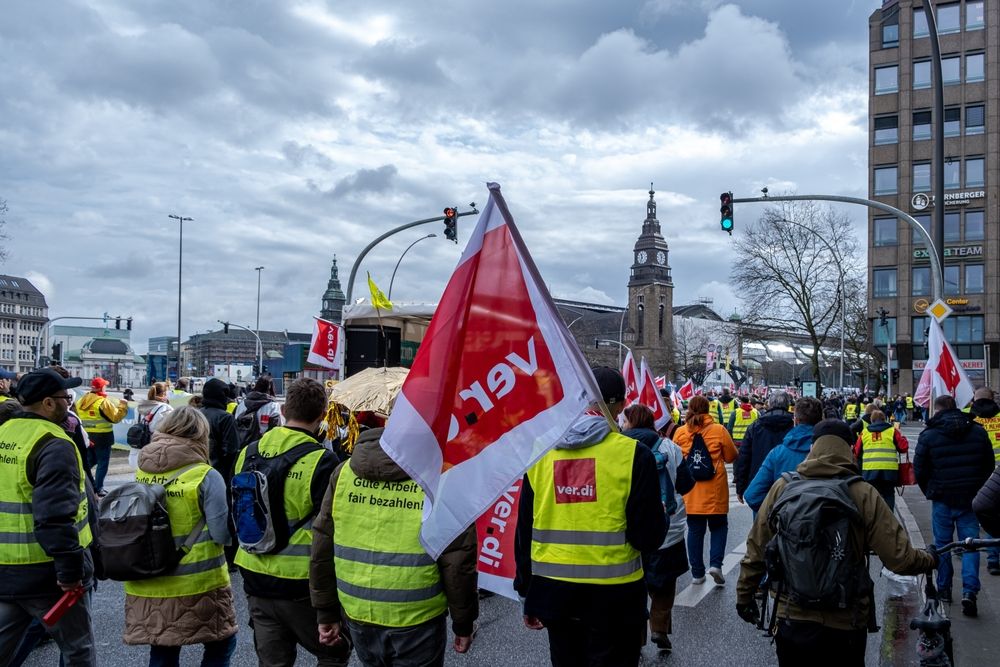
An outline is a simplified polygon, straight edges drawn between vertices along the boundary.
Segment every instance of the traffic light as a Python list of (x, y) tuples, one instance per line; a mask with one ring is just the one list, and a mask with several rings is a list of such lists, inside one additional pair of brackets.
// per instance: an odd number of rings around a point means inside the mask
[(127, 330), (130, 331), (132, 330), (132, 317), (128, 317), (126, 321), (127, 326)]
[(898, 368), (894, 368), (893, 370), (892, 368), (892, 379), (894, 383), (899, 381), (899, 370)]
[(263, 374), (267, 374), (269, 371), (268, 367), (265, 363), (263, 366), (262, 364), (262, 372)]
[(444, 216), (444, 235), (446, 239), (453, 241), (457, 244), (457, 212), (455, 208), (451, 207), (447, 207), (443, 210)]
[(260, 375), (259, 374), (259, 367), (257, 363), (256, 362), (252, 364), (252, 369), (254, 376)]
[(121, 318), (115, 318), (115, 328), (119, 330), (121, 329)]
[(721, 229), (731, 235), (734, 227), (733, 204), (733, 199), (732, 192), (725, 192), (720, 195), (720, 211), (721, 217), (720, 221)]
[[(229, 329), (230, 325), (228, 322), (224, 322), (224, 334), (229, 334)], [(256, 369), (255, 372), (256, 374)]]
[(52, 349), (52, 358), (51, 360), (53, 363), (61, 365), (62, 361), (62, 343), (58, 342), (53, 344)]

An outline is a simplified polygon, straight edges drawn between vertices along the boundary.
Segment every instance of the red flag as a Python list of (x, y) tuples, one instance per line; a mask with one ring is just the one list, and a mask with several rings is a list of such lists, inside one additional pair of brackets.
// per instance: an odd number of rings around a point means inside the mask
[(652, 409), (656, 431), (662, 428), (671, 420), (671, 414), (655, 384), (655, 379), (650, 370), (644, 357), (641, 359), (641, 371), (642, 387), (639, 402)]
[(914, 395), (914, 400), (923, 407), (929, 407), (932, 390), (935, 395), (949, 394), (955, 398), (958, 407), (964, 407), (973, 400), (974, 388), (950, 345), (945, 338), (940, 324), (932, 318), (929, 326), (928, 345), (928, 360)]
[(631, 350), (629, 350), (626, 356), (623, 364), (622, 373), (626, 385), (625, 400), (625, 405), (628, 406), (638, 402), (642, 388), (643, 379), (638, 372), (636, 366)]
[(476, 521), (478, 544), (478, 553), (477, 566), (479, 587), (515, 600), (519, 597), (513, 586), (516, 570), (514, 551), (515, 536), (522, 479), (516, 479), (497, 501), (484, 512)]
[(659, 389), (665, 389), (667, 386), (666, 376), (658, 376), (654, 378), (655, 386)]
[(332, 322), (318, 318), (314, 318), (314, 327), (307, 360), (308, 363), (335, 370), (339, 370), (342, 366), (343, 350), (342, 340), (343, 336), (343, 328)]
[(524, 244), (496, 184), (489, 184), (490, 199), (446, 288), (405, 381), (381, 440), (382, 447), (427, 493), (420, 540), (429, 554), (436, 559), (455, 537), (504, 494), (524, 471), (551, 448), (588, 406), (601, 400), (596, 382), (576, 342), (565, 327)]
[(688, 379), (676, 392), (682, 400), (690, 400), (694, 395), (694, 387), (692, 379)]

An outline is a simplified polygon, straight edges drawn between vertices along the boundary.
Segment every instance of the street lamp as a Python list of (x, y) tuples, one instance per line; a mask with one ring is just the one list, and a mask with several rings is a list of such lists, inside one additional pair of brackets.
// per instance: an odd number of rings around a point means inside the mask
[(169, 214), (168, 218), (177, 220), (179, 224), (179, 245), (178, 268), (178, 288), (177, 343), (177, 355), (176, 359), (177, 379), (181, 378), (181, 362), (180, 358), (181, 346), (181, 312), (182, 300), (181, 296), (182, 274), (183, 233), (183, 223), (186, 221), (194, 221), (191, 217), (180, 216), (173, 214)]
[(418, 238), (407, 247), (400, 256), (394, 268), (390, 281), (387, 299), (391, 301), (392, 289), (395, 275), (402, 260), (410, 249), (418, 243), (423, 240), (436, 237), (435, 233), (428, 234), (428, 235)]
[(261, 273), (265, 266), (258, 266), (253, 269), (258, 273), (257, 298), (256, 321), (256, 331), (258, 342), (258, 368), (262, 368), (262, 345), (260, 341), (260, 305), (261, 283)]

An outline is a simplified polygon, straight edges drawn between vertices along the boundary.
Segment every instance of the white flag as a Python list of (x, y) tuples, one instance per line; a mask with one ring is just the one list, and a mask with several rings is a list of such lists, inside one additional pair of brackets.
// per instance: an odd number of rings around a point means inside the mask
[(931, 317), (928, 338), (928, 360), (914, 396), (915, 402), (924, 407), (929, 407), (932, 389), (935, 396), (946, 394), (953, 396), (959, 408), (963, 408), (973, 400), (974, 387), (961, 365), (960, 361), (945, 338), (941, 326), (935, 319)]

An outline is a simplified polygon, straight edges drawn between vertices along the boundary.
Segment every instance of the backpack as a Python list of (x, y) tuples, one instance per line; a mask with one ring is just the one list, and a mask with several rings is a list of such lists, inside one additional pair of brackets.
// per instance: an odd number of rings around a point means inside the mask
[(162, 407), (163, 406), (157, 406), (136, 423), (129, 427), (126, 436), (127, 444), (131, 447), (139, 450), (150, 443), (152, 435), (151, 422)]
[(235, 419), (236, 428), (240, 449), (245, 447), (261, 438), (261, 433), (259, 423), (258, 412), (263, 405), (253, 410), (247, 410)]
[(804, 479), (796, 473), (785, 473), (781, 476), (787, 483), (768, 515), (767, 521), (775, 535), (766, 546), (764, 560), (769, 579), (778, 583), (778, 591), (786, 593), (792, 603), (802, 608), (822, 610), (840, 610), (850, 608), (861, 598), (869, 594), (872, 586), (862, 546), (856, 543), (854, 526), (861, 523), (862, 518), (848, 491), (850, 485), (863, 480), (860, 476), (830, 479)]
[(322, 451), (322, 447), (316, 442), (303, 443), (277, 456), (265, 457), (259, 453), (259, 441), (250, 444), (247, 449), (242, 470), (234, 475), (230, 483), (232, 517), (240, 547), (249, 553), (259, 555), (273, 554), (282, 550), (286, 547), (291, 536), (312, 517), (312, 512), (293, 525), (289, 526), (284, 503), (284, 489), (289, 470), (298, 460), (312, 452)]
[(199, 464), (192, 464), (179, 470), (162, 484), (138, 482), (127, 483), (109, 492), (102, 500), (99, 507), (99, 531), (98, 542), (102, 556), (105, 575), (112, 580), (123, 581), (141, 580), (169, 574), (190, 550), (205, 526), (204, 516), (197, 524), (180, 548), (176, 548), (166, 505), (166, 488), (182, 474)]
[(700, 432), (695, 432), (693, 436), (691, 447), (688, 453), (685, 457), (692, 475), (696, 481), (708, 481), (713, 479), (715, 475), (715, 468), (709, 451), (703, 437)]
[(661, 490), (661, 499), (667, 517), (672, 515), (678, 510), (674, 484), (669, 472), (669, 455), (660, 449), (668, 444), (661, 439), (653, 450), (654, 457)]

